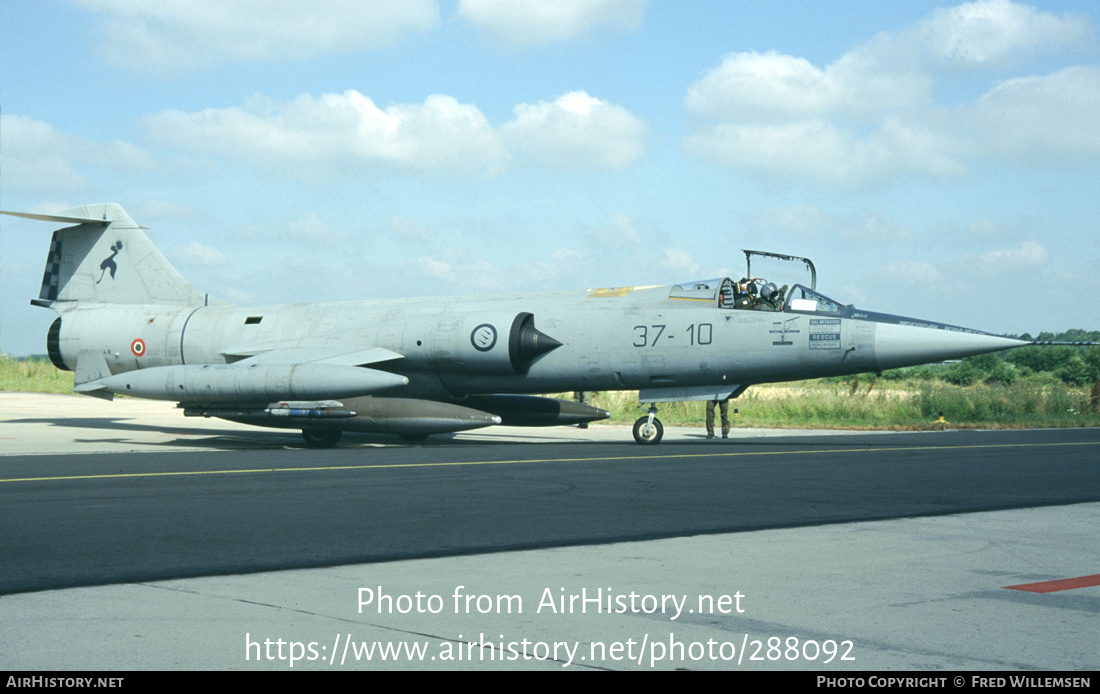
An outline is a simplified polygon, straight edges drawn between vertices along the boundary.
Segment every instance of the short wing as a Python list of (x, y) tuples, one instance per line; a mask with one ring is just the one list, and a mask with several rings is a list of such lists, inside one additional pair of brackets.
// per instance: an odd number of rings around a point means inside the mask
[(402, 354), (380, 347), (374, 347), (361, 350), (349, 351), (344, 348), (301, 348), (258, 350), (227, 350), (223, 353), (229, 361), (239, 365), (260, 364), (303, 364), (310, 363), (357, 367), (404, 358)]

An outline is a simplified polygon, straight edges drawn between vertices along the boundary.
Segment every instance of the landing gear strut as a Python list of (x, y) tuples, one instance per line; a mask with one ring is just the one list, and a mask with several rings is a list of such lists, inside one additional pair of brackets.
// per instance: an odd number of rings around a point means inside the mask
[(656, 418), (657, 408), (655, 404), (650, 404), (648, 411), (648, 415), (640, 418), (633, 424), (633, 435), (636, 442), (645, 445), (653, 445), (659, 443), (663, 436), (663, 426), (660, 421)]

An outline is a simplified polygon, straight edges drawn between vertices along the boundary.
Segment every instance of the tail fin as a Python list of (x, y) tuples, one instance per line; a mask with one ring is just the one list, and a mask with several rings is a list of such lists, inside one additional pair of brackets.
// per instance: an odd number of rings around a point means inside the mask
[(181, 276), (119, 205), (112, 203), (100, 203), (73, 208), (54, 215), (7, 212), (2, 213), (31, 219), (77, 224), (54, 232), (45, 269), (40, 295), (32, 304), (55, 308), (82, 302), (125, 304), (165, 304), (202, 306), (213, 302), (209, 296), (189, 283)]

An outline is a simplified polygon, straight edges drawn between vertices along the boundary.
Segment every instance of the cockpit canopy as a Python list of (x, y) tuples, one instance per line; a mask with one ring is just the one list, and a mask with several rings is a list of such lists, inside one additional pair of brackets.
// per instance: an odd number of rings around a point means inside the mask
[(787, 297), (785, 310), (833, 313), (837, 313), (844, 309), (844, 305), (802, 285), (795, 285)]
[[(782, 311), (828, 313), (836, 314), (849, 307), (826, 297), (816, 291), (816, 269), (808, 258), (768, 252), (744, 250), (746, 258), (746, 276), (737, 282), (728, 277), (690, 282), (672, 286), (669, 300), (705, 302), (723, 309), (767, 311), (778, 312)], [(780, 285), (760, 277), (753, 277), (753, 258), (757, 258), (757, 267), (762, 262), (788, 279), (794, 279), (791, 268), (802, 264), (809, 273), (810, 287), (798, 282), (789, 289), (787, 284)]]
[(673, 286), (670, 292), (670, 300), (711, 303), (723, 309), (769, 311), (775, 312), (784, 311), (831, 313), (839, 313), (846, 306), (798, 283), (788, 290), (788, 286), (777, 287), (774, 283), (762, 278), (742, 278), (739, 282), (727, 277), (685, 283)]

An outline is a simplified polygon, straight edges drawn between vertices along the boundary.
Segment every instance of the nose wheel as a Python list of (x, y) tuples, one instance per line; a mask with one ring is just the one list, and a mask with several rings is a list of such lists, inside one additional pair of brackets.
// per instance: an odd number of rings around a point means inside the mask
[(663, 426), (656, 416), (657, 410), (656, 406), (651, 404), (647, 415), (640, 418), (633, 424), (633, 435), (636, 442), (645, 445), (653, 445), (659, 443), (663, 436)]

